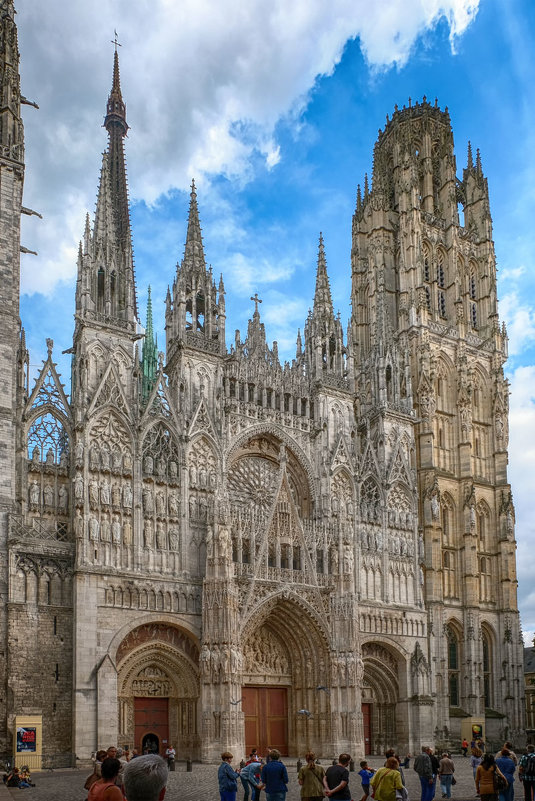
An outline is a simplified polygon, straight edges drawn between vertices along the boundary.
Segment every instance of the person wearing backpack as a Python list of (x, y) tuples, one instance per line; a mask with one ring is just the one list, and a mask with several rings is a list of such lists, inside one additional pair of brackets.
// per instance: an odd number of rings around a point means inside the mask
[(535, 746), (530, 743), (527, 747), (527, 753), (521, 757), (519, 764), (519, 776), (520, 780), (523, 784), (525, 801), (532, 801), (535, 794)]

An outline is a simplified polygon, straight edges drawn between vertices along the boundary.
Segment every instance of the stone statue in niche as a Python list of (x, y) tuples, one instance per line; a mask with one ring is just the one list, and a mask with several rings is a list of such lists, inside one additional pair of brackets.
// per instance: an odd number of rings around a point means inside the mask
[(169, 532), (169, 546), (171, 551), (178, 551), (179, 541), (178, 529), (172, 528)]
[(30, 485), (29, 490), (29, 500), (31, 506), (35, 507), (39, 505), (40, 497), (40, 490), (39, 485), (37, 481), (33, 481)]
[(162, 523), (158, 523), (156, 530), (156, 544), (158, 549), (162, 550), (166, 549), (167, 546), (165, 529)]
[(40, 461), (40, 452), (38, 447), (37, 445), (33, 448), (32, 455), (32, 463), (35, 465), (39, 463)]
[(92, 508), (97, 508), (99, 504), (99, 487), (98, 483), (96, 479), (92, 479), (89, 484), (89, 496), (90, 504)]
[(117, 516), (113, 518), (112, 529), (112, 539), (115, 545), (121, 543), (121, 524)]
[(84, 530), (84, 523), (82, 515), (80, 510), (78, 507), (74, 520), (74, 531), (76, 539), (82, 539)]
[(123, 455), (123, 472), (127, 474), (131, 474), (132, 468), (132, 459), (131, 455), (129, 451), (126, 451)]
[(132, 527), (129, 519), (125, 519), (123, 526), (123, 544), (126, 546), (130, 546), (132, 543)]
[(100, 459), (101, 463), (101, 467), (103, 471), (108, 471), (110, 467), (110, 454), (108, 449), (104, 446), (101, 450)]
[(54, 454), (51, 448), (49, 448), (46, 455), (46, 465), (49, 466), (53, 466), (54, 464)]
[(150, 454), (146, 454), (143, 460), (143, 469), (146, 474), (151, 475), (152, 475), (153, 471), (153, 465), (154, 463), (153, 458)]
[(170, 493), (168, 498), (168, 502), (169, 514), (174, 517), (178, 516), (178, 502), (177, 497), (175, 493)]
[(90, 449), (90, 469), (94, 471), (98, 471), (100, 466), (99, 450), (96, 445), (92, 445)]
[(91, 515), (89, 522), (89, 532), (90, 540), (95, 541), (95, 542), (99, 540), (99, 522), (97, 518)]
[(110, 494), (110, 486), (108, 481), (102, 481), (100, 489), (100, 500), (103, 505), (109, 505), (111, 497)]
[(161, 477), (165, 476), (166, 471), (165, 464), (164, 460), (160, 457), (159, 456), (156, 460), (155, 472), (157, 476)]
[(59, 511), (64, 513), (67, 509), (68, 497), (68, 492), (65, 485), (61, 484), (58, 490), (58, 507)]
[(344, 561), (343, 559), (344, 573), (347, 574), (353, 574), (353, 569), (354, 561), (353, 552), (351, 546), (345, 546), (344, 551)]
[(84, 495), (84, 483), (82, 475), (78, 473), (75, 478), (74, 483), (74, 490), (75, 500), (82, 503)]
[(152, 520), (148, 519), (144, 521), (144, 547), (152, 550), (154, 543), (154, 532)]
[(50, 484), (46, 484), (43, 491), (45, 506), (51, 508), (54, 506), (54, 495), (55, 495), (53, 486)]
[(111, 542), (111, 531), (109, 519), (104, 515), (101, 520), (101, 528), (100, 532), (101, 536), (101, 542)]
[(152, 513), (154, 510), (154, 501), (152, 492), (149, 488), (144, 488), (142, 493), (143, 503), (143, 508), (146, 513)]
[(169, 466), (169, 474), (171, 478), (176, 478), (178, 474), (178, 472), (177, 463), (174, 461), (170, 461)]
[(112, 454), (112, 462), (113, 472), (118, 473), (121, 471), (123, 458), (121, 452), (115, 449)]
[(126, 508), (131, 508), (132, 504), (132, 492), (131, 485), (128, 483), (123, 486), (123, 506)]
[(119, 484), (116, 481), (112, 486), (111, 494), (112, 500), (112, 505), (116, 508), (120, 507), (121, 503), (121, 489)]
[(214, 554), (214, 536), (213, 527), (210, 525), (208, 525), (206, 535), (206, 554), (207, 558), (213, 558)]
[(160, 491), (156, 493), (156, 511), (159, 516), (163, 516), (165, 513), (165, 498), (163, 492)]

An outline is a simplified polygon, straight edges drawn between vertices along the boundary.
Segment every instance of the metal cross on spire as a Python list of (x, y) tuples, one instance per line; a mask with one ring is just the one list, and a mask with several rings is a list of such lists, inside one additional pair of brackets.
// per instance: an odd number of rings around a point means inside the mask
[(114, 44), (115, 48), (115, 52), (117, 52), (117, 48), (118, 46), (122, 46), (118, 41), (118, 33), (115, 28), (114, 31), (114, 40), (111, 40), (111, 43)]
[(258, 296), (258, 293), (255, 293), (255, 295), (250, 297), (251, 300), (254, 301), (255, 305), (255, 310), (254, 314), (258, 316), (258, 304), (263, 302), (262, 301)]

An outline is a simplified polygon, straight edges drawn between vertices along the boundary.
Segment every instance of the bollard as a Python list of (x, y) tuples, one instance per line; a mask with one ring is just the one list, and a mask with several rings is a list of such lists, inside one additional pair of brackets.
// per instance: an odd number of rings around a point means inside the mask
[(302, 766), (302, 762), (300, 758), (297, 761), (297, 766), (296, 764), (297, 770), (297, 772), (298, 774)]
[(175, 760), (174, 758), (170, 758), (168, 761), (168, 770), (174, 772), (175, 770)]
[(353, 759), (351, 759), (349, 764), (349, 768), (350, 772), (354, 772), (355, 768), (355, 764)]
[(186, 761), (186, 771), (188, 772), (192, 772), (192, 762), (191, 758), (188, 758)]

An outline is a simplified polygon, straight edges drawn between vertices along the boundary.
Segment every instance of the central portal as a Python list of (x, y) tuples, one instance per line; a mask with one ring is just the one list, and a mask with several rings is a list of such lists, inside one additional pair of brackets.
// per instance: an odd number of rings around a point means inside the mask
[(283, 756), (288, 756), (288, 711), (287, 688), (275, 687), (261, 687), (247, 686), (242, 688), (242, 706), (245, 722), (245, 733), (246, 755), (255, 747), (261, 755), (265, 755), (268, 748), (277, 748)]

